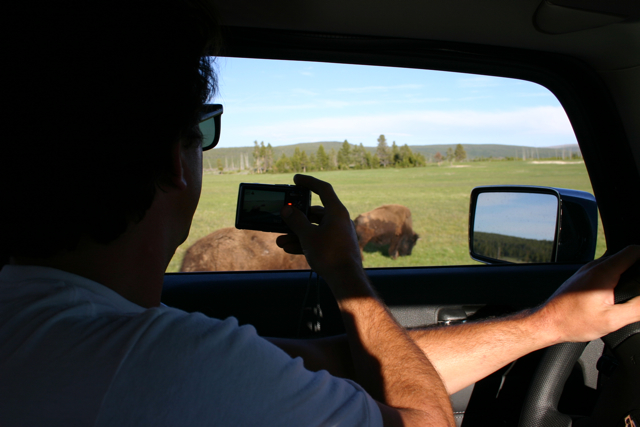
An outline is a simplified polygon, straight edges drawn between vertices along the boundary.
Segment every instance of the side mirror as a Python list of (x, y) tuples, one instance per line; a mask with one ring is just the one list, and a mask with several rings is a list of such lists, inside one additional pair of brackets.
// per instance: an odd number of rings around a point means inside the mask
[(486, 186), (474, 188), (471, 194), (469, 233), (469, 244), (470, 254), (473, 259), (490, 264), (501, 263), (552, 263), (556, 262), (577, 263), (588, 262), (594, 258), (597, 238), (597, 205), (593, 195), (581, 191), (553, 188), (522, 186)]

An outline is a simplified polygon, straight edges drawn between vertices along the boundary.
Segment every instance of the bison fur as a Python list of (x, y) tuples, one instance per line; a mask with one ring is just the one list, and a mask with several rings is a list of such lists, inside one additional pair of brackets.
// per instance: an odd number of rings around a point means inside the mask
[(310, 269), (304, 255), (290, 255), (275, 244), (277, 234), (250, 230), (240, 230), (232, 227), (218, 230), (198, 240), (187, 250), (182, 263), (181, 271), (185, 272), (200, 271), (236, 271), (259, 270), (277, 270)]
[(403, 256), (410, 255), (419, 237), (412, 229), (411, 211), (404, 205), (383, 205), (371, 211), (361, 214), (355, 219), (354, 223), (359, 244), (361, 251), (370, 243), (380, 246), (389, 245), (388, 253), (391, 258), (395, 259), (399, 256)]

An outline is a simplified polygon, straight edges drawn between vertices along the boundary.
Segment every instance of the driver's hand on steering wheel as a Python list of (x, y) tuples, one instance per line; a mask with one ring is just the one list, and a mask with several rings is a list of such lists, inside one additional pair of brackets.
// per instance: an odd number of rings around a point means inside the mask
[[(614, 255), (598, 259), (585, 265), (563, 284), (539, 310), (548, 323), (549, 332), (556, 335), (556, 342), (587, 342), (601, 337), (632, 323), (640, 321), (640, 296), (635, 297), (621, 304), (615, 304), (614, 297), (614, 289), (623, 273), (640, 260), (640, 246), (635, 245), (627, 247)], [(640, 295), (640, 286), (636, 294)]]

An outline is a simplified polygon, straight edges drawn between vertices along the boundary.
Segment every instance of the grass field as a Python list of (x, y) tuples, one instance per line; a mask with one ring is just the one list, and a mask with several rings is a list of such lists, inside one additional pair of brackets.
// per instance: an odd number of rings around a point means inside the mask
[[(584, 164), (580, 162), (543, 164), (519, 161), (493, 162), (474, 162), (418, 168), (314, 172), (313, 175), (332, 184), (353, 218), (380, 205), (393, 203), (407, 206), (411, 209), (414, 229), (420, 236), (411, 256), (403, 257), (393, 260), (381, 251), (365, 253), (365, 267), (459, 265), (476, 263), (469, 257), (467, 244), (469, 198), (472, 188), (481, 185), (536, 185), (565, 188), (593, 192)], [(218, 174), (205, 174), (201, 199), (194, 219), (190, 235), (186, 242), (178, 248), (167, 270), (171, 272), (178, 271), (186, 249), (197, 240), (220, 228), (234, 226), (238, 186), (240, 182), (278, 183), (291, 184), (293, 174), (262, 175)], [(604, 234), (599, 223), (596, 258), (605, 252)], [(319, 204), (317, 197), (312, 200), (312, 204)]]

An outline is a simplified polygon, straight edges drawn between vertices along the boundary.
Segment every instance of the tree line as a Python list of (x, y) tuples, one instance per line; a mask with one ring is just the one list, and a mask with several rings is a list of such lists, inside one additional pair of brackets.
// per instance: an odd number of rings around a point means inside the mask
[[(378, 137), (378, 143), (375, 153), (370, 152), (361, 144), (350, 144), (346, 139), (339, 150), (332, 149), (327, 152), (322, 144), (315, 153), (308, 154), (296, 147), (294, 153), (290, 157), (283, 153), (278, 159), (274, 158), (273, 148), (270, 143), (266, 145), (262, 142), (254, 141), (253, 158), (254, 163), (253, 170), (257, 173), (277, 173), (302, 172), (359, 169), (372, 169), (392, 167), (397, 168), (418, 167), (425, 166), (427, 162), (423, 154), (413, 152), (406, 143), (399, 147), (394, 140), (390, 147), (384, 134)], [(222, 172), (224, 168), (220, 160), (218, 160), (218, 167)]]
[(553, 241), (530, 239), (493, 233), (479, 232), (477, 231), (473, 233), (473, 246), (474, 252), (491, 258), (512, 260), (514, 262), (537, 263), (543, 263), (550, 262), (553, 250)]
[[(230, 160), (225, 154), (224, 159), (215, 155), (219, 172), (249, 171), (255, 173), (278, 173), (335, 170), (418, 167), (428, 164), (437, 164), (458, 162), (509, 161), (536, 159), (557, 160), (564, 159), (581, 160), (581, 153), (569, 149), (567, 154), (562, 148), (563, 157), (560, 157), (560, 149), (541, 148), (538, 155), (538, 148), (524, 147), (515, 147), (523, 153), (522, 157), (503, 155), (504, 150), (496, 156), (483, 154), (479, 155), (476, 149), (474, 157), (469, 158), (462, 144), (442, 148), (443, 152), (427, 153), (413, 152), (407, 144), (400, 146), (394, 141), (389, 145), (385, 136), (380, 135), (376, 149), (358, 144), (350, 144), (346, 139), (340, 146), (327, 150), (321, 144), (315, 152), (308, 152), (296, 147), (293, 155), (282, 154), (278, 158), (275, 152), (282, 152), (281, 148), (274, 149), (270, 144), (254, 142), (253, 152), (241, 152), (238, 165), (238, 154), (234, 153)], [(214, 169), (211, 159), (207, 158), (209, 169)]]
[(439, 164), (445, 161), (451, 162), (456, 161), (460, 162), (461, 161), (465, 161), (467, 158), (467, 154), (462, 145), (457, 143), (455, 150), (451, 147), (448, 148), (446, 153), (447, 154), (443, 155), (439, 152), (435, 152), (437, 153), (433, 156), (433, 161)]

